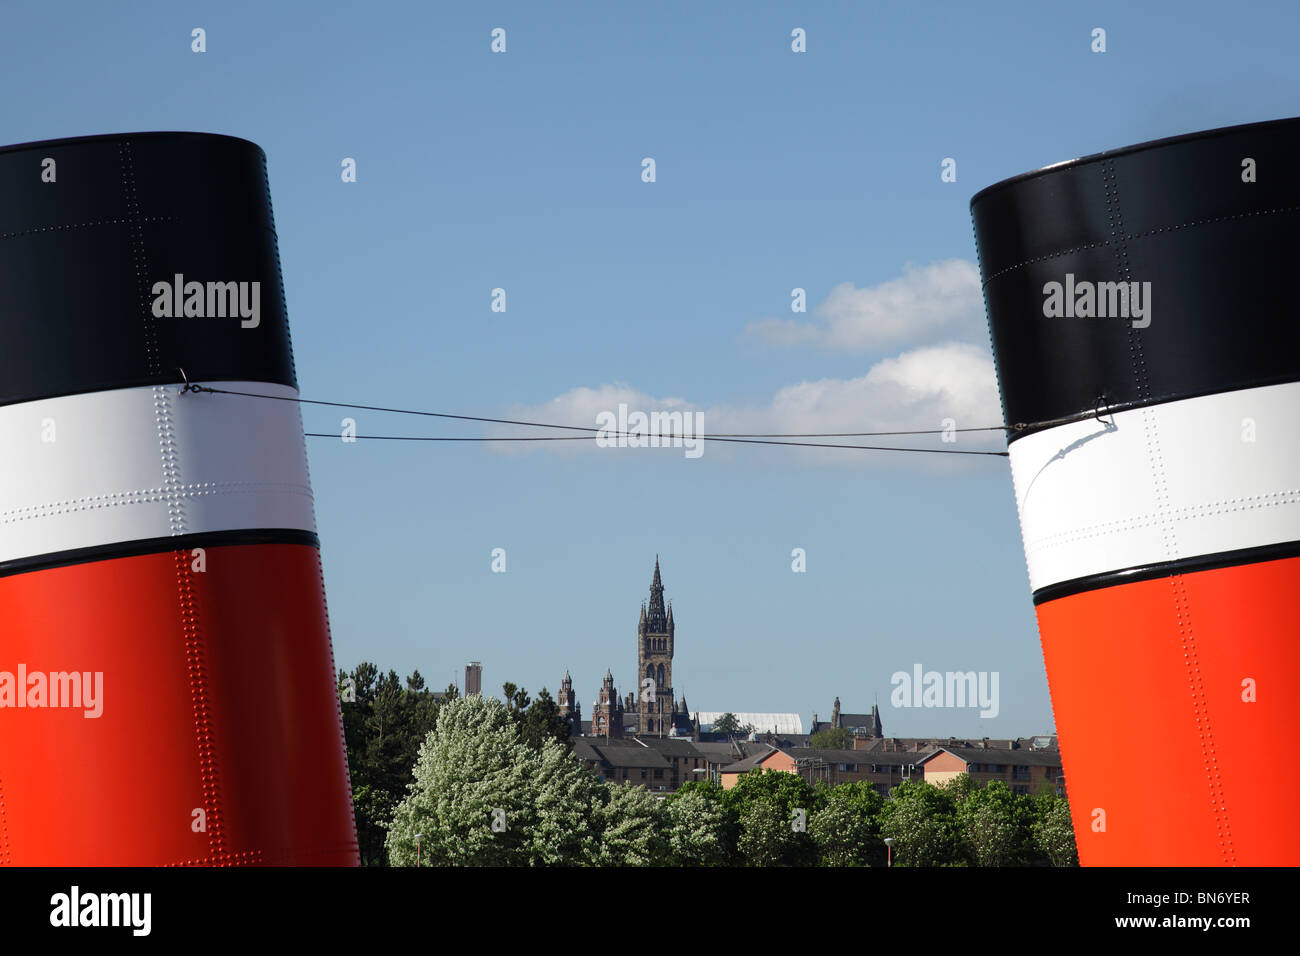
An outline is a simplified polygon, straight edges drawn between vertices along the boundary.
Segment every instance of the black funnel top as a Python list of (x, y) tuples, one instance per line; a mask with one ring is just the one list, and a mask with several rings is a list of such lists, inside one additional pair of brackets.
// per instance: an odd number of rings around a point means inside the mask
[[(181, 132), (154, 132), (54, 140), (0, 148), (0, 405), (75, 393), (182, 381), (178, 368), (192, 381), (241, 380), (296, 385), (264, 154), (254, 143), (228, 136)], [(193, 310), (203, 301), (204, 314), (160, 316), (156, 283), (178, 284), (181, 290), (166, 305), (178, 305), (187, 284), (198, 283), (204, 291), (191, 299)], [(257, 303), (257, 319), (242, 319), (233, 306), (241, 289), (247, 304)]]
[[(1300, 180), (1293, 168), (1300, 151), (1300, 118), (1213, 130), (1137, 145), (1063, 163), (998, 183), (974, 195), (971, 206), (991, 337), (1007, 424), (1038, 423), (1094, 412), (1098, 404), (1113, 408), (1136, 407), (1209, 393), (1300, 380), (1300, 326), (1296, 293), (1300, 272)], [(1122, 299), (1134, 292), (1136, 296), (1125, 313)], [(1133, 307), (1140, 303), (1148, 314), (1136, 317)]]

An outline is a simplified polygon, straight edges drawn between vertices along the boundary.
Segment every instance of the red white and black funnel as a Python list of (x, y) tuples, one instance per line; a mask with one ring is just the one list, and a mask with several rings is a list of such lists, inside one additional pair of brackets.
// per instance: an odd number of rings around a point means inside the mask
[(1300, 257), (1300, 182), (1291, 171), (1300, 147), (1300, 119), (1227, 128), (1148, 143), (1053, 166), (991, 186), (970, 202), (1006, 423), (1026, 426), (1009, 434), (1011, 469), (1081, 862), (1085, 865), (1292, 865), (1300, 863), (1300, 819), (1293, 808), (1300, 774), (1276, 748), (1298, 724), (1291, 683), (1300, 669), (1300, 325), (1296, 319), (1295, 266)]
[[(0, 865), (356, 864), (358, 853), (300, 409), (297, 392), (264, 155), (255, 144), (231, 137), (189, 133), (150, 133), (49, 141), (0, 149), (0, 675)], [(182, 368), (189, 381), (272, 397), (268, 399), (181, 391)]]

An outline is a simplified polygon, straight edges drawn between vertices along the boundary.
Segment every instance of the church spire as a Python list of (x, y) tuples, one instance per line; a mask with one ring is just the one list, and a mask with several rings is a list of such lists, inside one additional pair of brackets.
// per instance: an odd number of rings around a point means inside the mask
[(654, 574), (650, 590), (651, 594), (648, 610), (648, 630), (655, 633), (662, 633), (666, 631), (667, 615), (664, 600), (664, 589), (660, 571), (658, 555), (656, 555)]

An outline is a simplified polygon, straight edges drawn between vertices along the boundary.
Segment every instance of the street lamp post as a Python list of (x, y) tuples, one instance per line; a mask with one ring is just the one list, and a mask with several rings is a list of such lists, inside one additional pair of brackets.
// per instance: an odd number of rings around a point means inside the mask
[(887, 867), (892, 867), (892, 846), (895, 841), (893, 837), (886, 837), (883, 842), (884, 842), (887, 848)]

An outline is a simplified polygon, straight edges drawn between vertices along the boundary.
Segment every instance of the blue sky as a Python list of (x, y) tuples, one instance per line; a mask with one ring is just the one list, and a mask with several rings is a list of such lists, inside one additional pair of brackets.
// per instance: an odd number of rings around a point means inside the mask
[[(707, 431), (829, 431), (998, 424), (969, 215), (969, 196), (994, 181), (1050, 163), (1165, 135), (1296, 115), (1295, 4), (1093, 3), (1086, 10), (1036, 3), (954, 4), (467, 4), (53, 3), (9, 10), (1, 37), (3, 142), (143, 130), (198, 130), (244, 136), (266, 150), (301, 392), (303, 397), (591, 425), (602, 408), (701, 410)], [(1027, 735), (1053, 727), (1006, 460), (708, 444), (698, 460), (673, 449), (530, 448), (308, 439), (336, 657), (342, 667), (367, 659), (443, 686), (475, 658), (493, 691), (505, 680), (554, 691), (567, 666), (587, 715), (607, 666), (624, 692), (632, 688), (636, 618), (658, 553), (678, 624), (675, 684), (697, 710), (828, 712), (836, 694), (851, 712), (879, 700), (888, 734)], [(927, 669), (999, 671), (1000, 715), (890, 707), (890, 675), (919, 663)], [(483, 435), (483, 427), (356, 413), (361, 434)], [(308, 430), (338, 431), (340, 414), (308, 409)], [(358, 182), (340, 182), (342, 158), (357, 159)], [(207, 53), (191, 53), (191, 28), (207, 30)], [(1107, 53), (1090, 52), (1092, 28), (1107, 30)], [(808, 313), (790, 312), (793, 288), (806, 289)], [(491, 572), (491, 550), (506, 548), (507, 573)], [(806, 549), (807, 573), (791, 572), (791, 549)], [(943, 158), (957, 160), (957, 182), (940, 182)], [(491, 289), (506, 289), (507, 311), (491, 312)], [(807, 31), (807, 53), (791, 52), (793, 28)], [(490, 32), (505, 29), (507, 52), (492, 54)], [(643, 157), (655, 158), (657, 182), (641, 181)]]

